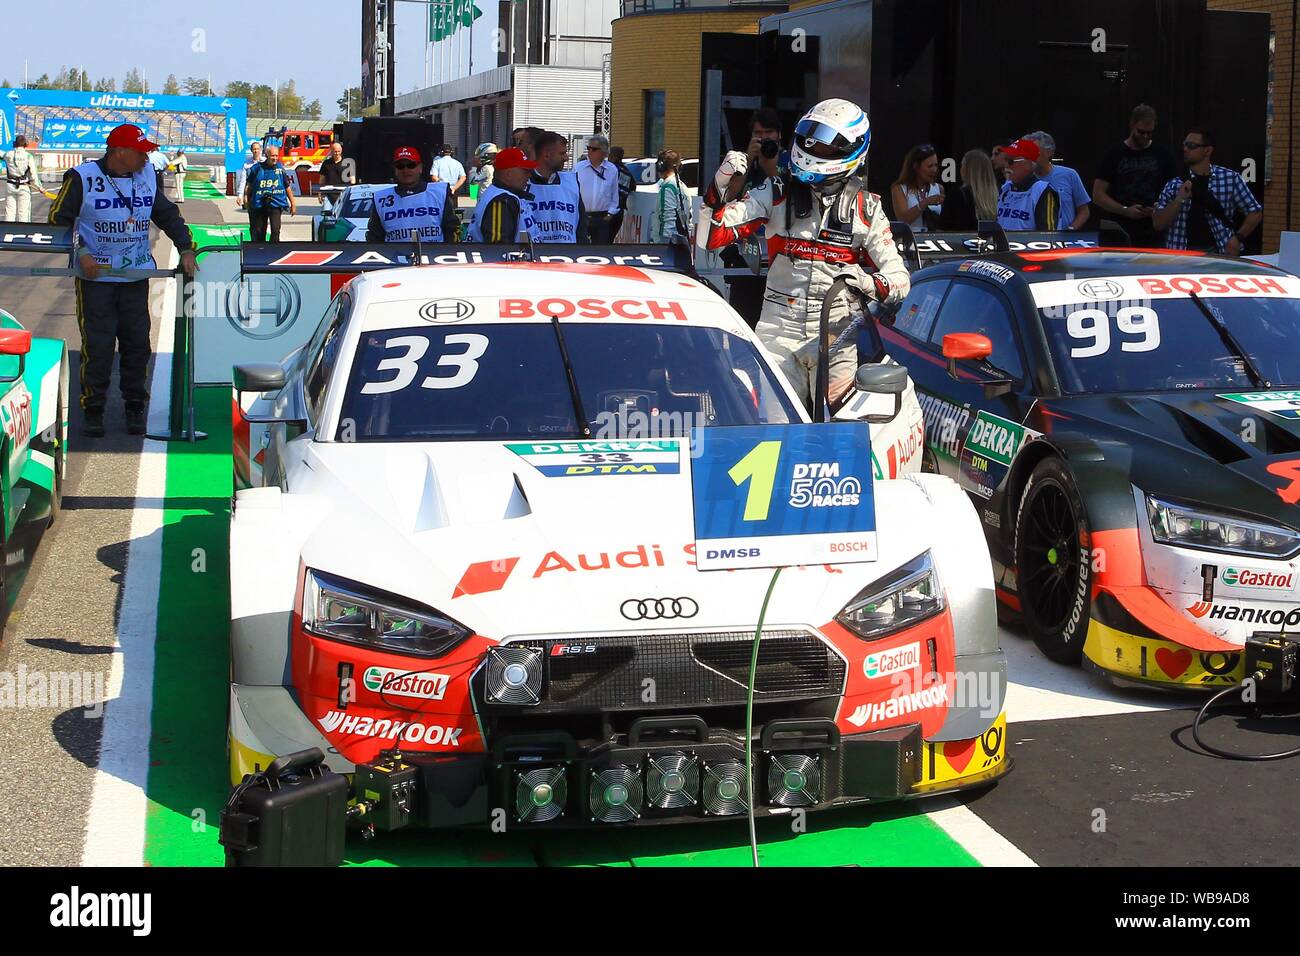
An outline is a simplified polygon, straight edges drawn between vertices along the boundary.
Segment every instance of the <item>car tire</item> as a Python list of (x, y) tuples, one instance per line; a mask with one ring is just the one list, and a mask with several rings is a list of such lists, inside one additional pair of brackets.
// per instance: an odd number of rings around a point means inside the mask
[(1092, 563), (1089, 549), (1081, 543), (1091, 539), (1082, 497), (1066, 464), (1058, 458), (1048, 457), (1034, 468), (1021, 497), (1015, 524), (1015, 551), (1018, 593), (1024, 625), (1043, 654), (1055, 662), (1074, 665), (1080, 664), (1091, 612)]

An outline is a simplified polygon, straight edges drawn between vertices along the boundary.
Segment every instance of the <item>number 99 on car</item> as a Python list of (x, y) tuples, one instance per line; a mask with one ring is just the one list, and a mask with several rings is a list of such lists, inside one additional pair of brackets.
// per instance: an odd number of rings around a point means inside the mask
[(808, 425), (697, 428), (692, 435), (691, 475), (697, 568), (711, 570), (872, 561), (876, 556), (875, 498), (868, 427), (864, 422)]

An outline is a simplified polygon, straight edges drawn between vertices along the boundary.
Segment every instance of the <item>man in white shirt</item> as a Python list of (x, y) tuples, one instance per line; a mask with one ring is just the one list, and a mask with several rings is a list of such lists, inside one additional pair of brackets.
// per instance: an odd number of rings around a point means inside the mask
[(466, 180), (467, 176), (465, 168), (453, 155), (453, 146), (442, 146), (441, 155), (432, 161), (430, 179), (434, 182), (447, 182), (451, 195), (455, 196)]
[(4, 185), (3, 219), (7, 221), (32, 222), (32, 191), (45, 192), (35, 155), (28, 151), (28, 139), (20, 134), (14, 141), (14, 148), (7, 152), (0, 152), (0, 163), (5, 164)]
[(606, 244), (613, 241), (610, 227), (620, 208), (618, 185), (618, 168), (607, 159), (609, 148), (608, 138), (599, 133), (588, 138), (587, 157), (575, 166), (583, 204), (588, 216), (590, 239), (593, 244)]
[(188, 168), (188, 160), (184, 149), (178, 149), (168, 167), (173, 172), (173, 181), (176, 194), (175, 202), (180, 203), (185, 202), (184, 185)]

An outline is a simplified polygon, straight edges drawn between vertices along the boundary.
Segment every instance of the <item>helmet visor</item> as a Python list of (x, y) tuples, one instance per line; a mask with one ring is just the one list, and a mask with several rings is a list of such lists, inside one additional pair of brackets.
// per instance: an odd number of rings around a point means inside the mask
[(849, 140), (832, 127), (814, 120), (802, 120), (795, 126), (794, 142), (805, 152), (819, 159), (836, 160), (848, 158), (857, 147), (857, 143)]

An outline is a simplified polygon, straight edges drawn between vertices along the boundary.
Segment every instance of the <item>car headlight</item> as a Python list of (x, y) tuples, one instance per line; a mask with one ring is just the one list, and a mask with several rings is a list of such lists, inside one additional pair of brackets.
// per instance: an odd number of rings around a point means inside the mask
[(1300, 548), (1300, 534), (1289, 528), (1240, 517), (1208, 512), (1146, 495), (1148, 516), (1154, 540), (1163, 544), (1228, 552), (1238, 554), (1277, 558), (1289, 556)]
[(840, 611), (836, 618), (838, 622), (862, 638), (869, 640), (887, 635), (911, 626), (942, 611), (945, 606), (943, 591), (929, 551), (925, 552), (862, 591)]
[(319, 636), (375, 649), (417, 656), (436, 657), (446, 653), (473, 633), (463, 625), (433, 609), (418, 605), (354, 582), (308, 569), (306, 576), (302, 614), (304, 629)]

